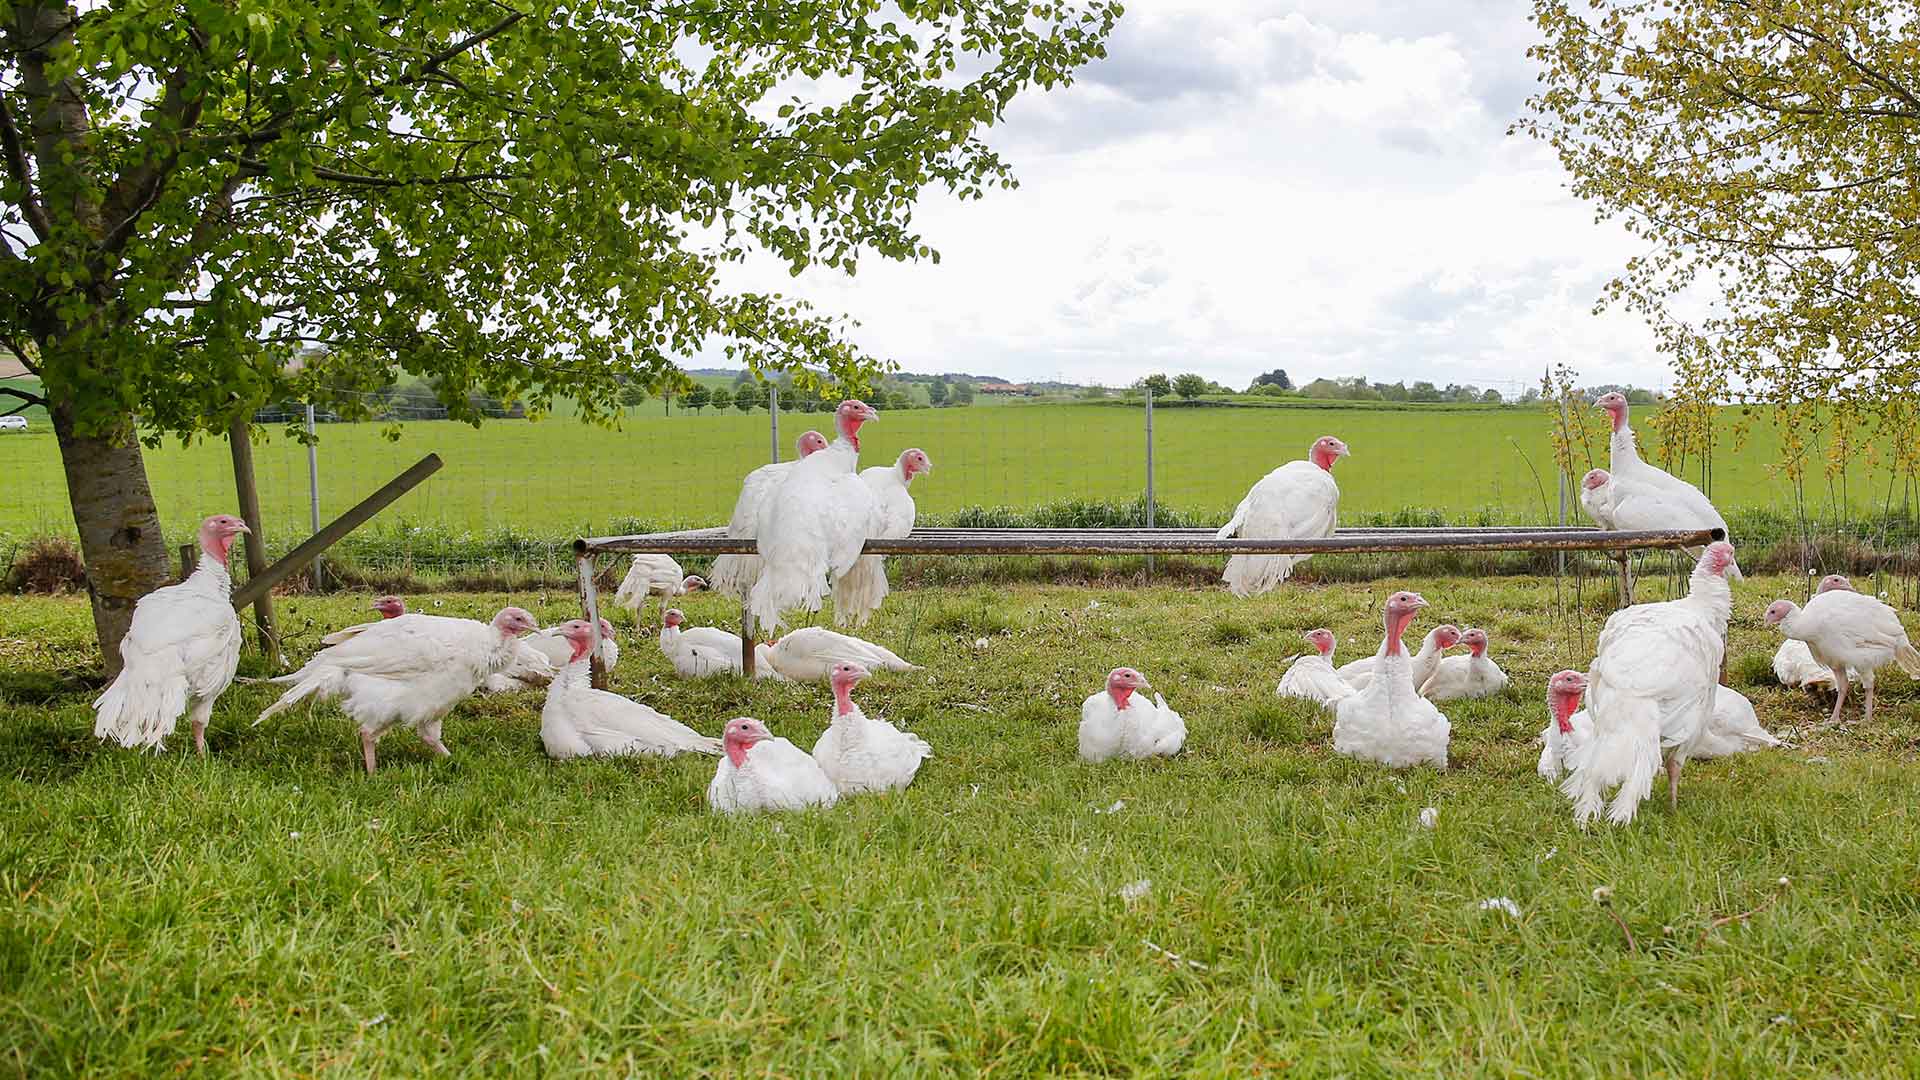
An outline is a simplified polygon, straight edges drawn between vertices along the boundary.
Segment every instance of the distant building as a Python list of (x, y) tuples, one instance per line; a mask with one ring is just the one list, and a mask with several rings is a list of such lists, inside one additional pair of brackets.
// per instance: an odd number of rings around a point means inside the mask
[(1002, 382), (982, 382), (975, 385), (976, 392), (992, 394), (1023, 395), (1032, 393), (1030, 386), (1026, 384), (1013, 384)]

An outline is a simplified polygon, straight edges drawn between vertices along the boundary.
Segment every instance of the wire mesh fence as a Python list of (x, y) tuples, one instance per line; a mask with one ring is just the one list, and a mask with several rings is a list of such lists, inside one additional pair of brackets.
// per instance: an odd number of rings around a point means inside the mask
[[(1584, 523), (1574, 491), (1554, 469), (1548, 411), (1536, 406), (1364, 405), (1350, 402), (1158, 400), (1136, 391), (1094, 389), (1067, 398), (1023, 399), (982, 394), (968, 407), (890, 409), (863, 432), (862, 466), (885, 465), (910, 446), (925, 449), (936, 467), (913, 486), (923, 521), (965, 525), (1145, 525), (1152, 504), (1155, 525), (1221, 524), (1250, 484), (1327, 433), (1341, 436), (1354, 452), (1338, 466), (1343, 524), (1466, 525)], [(254, 459), (268, 550), (277, 556), (312, 533), (313, 503), (326, 521), (432, 451), (446, 467), (336, 549), (331, 559), (369, 579), (488, 573), (565, 574), (572, 537), (724, 524), (744, 473), (770, 459), (775, 425), (782, 458), (809, 427), (830, 431), (830, 412), (693, 409), (652, 400), (629, 410), (609, 429), (566, 416), (492, 418), (475, 427), (386, 402), (386, 420), (360, 423), (317, 422), (311, 449), (294, 436), (300, 413), (256, 416)], [(1890, 473), (1889, 455), (1798, 485), (1777, 471), (1766, 432), (1761, 428), (1741, 444), (1721, 439), (1711, 469), (1712, 493), (1743, 545), (1802, 548), (1797, 560), (1853, 565), (1914, 550), (1915, 534), (1911, 480)], [(56, 443), (45, 431), (0, 437), (0, 475), (7, 477), (0, 531), (16, 547), (27, 536), (71, 536), (73, 530)], [(221, 438), (150, 449), (146, 464), (163, 522), (182, 539), (201, 516), (236, 506), (230, 452)]]

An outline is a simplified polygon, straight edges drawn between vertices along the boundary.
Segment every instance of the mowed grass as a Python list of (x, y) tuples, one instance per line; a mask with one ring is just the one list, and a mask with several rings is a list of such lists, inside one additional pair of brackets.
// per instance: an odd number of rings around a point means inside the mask
[[(381, 773), (359, 776), (351, 724), (329, 707), (248, 726), (272, 691), (238, 685), (215, 710), (209, 759), (104, 749), (90, 738), (88, 620), (81, 601), (0, 597), (0, 776), (0, 1048), (5, 1070), (24, 1076), (161, 1074), (928, 1075), (954, 1072), (1371, 1075), (1910, 1075), (1920, 1067), (1920, 888), (1914, 683), (1894, 674), (1873, 727), (1811, 734), (1820, 709), (1801, 694), (1748, 685), (1764, 720), (1796, 746), (1687, 767), (1677, 814), (1656, 799), (1630, 828), (1575, 829), (1563, 798), (1533, 774), (1546, 675), (1586, 661), (1604, 609), (1558, 610), (1551, 580), (1412, 582), (1433, 602), (1416, 633), (1444, 619), (1487, 627), (1518, 688), (1507, 698), (1453, 706), (1452, 768), (1398, 773), (1332, 755), (1329, 718), (1271, 695), (1301, 630), (1331, 625), (1346, 659), (1373, 649), (1379, 601), (1401, 583), (1300, 589), (1241, 603), (1209, 589), (911, 589), (894, 594), (870, 635), (927, 666), (862, 687), (865, 708), (923, 734), (936, 750), (911, 789), (805, 814), (725, 820), (703, 809), (711, 759), (550, 763), (540, 752), (537, 693), (468, 702), (447, 721), (451, 760), (434, 760), (404, 731), (385, 739)], [(826, 687), (676, 681), (651, 641), (632, 638), (622, 615), (624, 654), (615, 686), (711, 733), (741, 713), (808, 747), (828, 719)], [(1079, 703), (1119, 663), (1140, 666), (1190, 723), (1190, 751), (1173, 761), (1082, 766), (1074, 754)], [(1762, 602), (1803, 582), (1753, 579), (1739, 586), (1735, 668), (1762, 671), (1776, 640), (1757, 623)], [(321, 631), (364, 616), (357, 600), (288, 598), (281, 612), (301, 656)], [(565, 595), (414, 597), (416, 609), (481, 616), (512, 599), (552, 621), (571, 614)], [(1590, 896), (1603, 885), (1638, 939), (1636, 952)], [(721, 620), (727, 604), (697, 595), (684, 604), (698, 623)]]
[[(408, 423), (394, 442), (377, 423), (320, 425), (318, 459), (322, 521), (344, 510), (431, 451), (447, 466), (379, 519), (560, 538), (606, 531), (624, 521), (724, 524), (745, 473), (770, 459), (769, 421), (766, 412), (660, 416), (654, 402), (614, 431), (590, 427), (570, 417), (490, 422), (478, 429), (445, 420)], [(1280, 463), (1296, 460), (1319, 434), (1338, 434), (1354, 451), (1338, 468), (1343, 514), (1356, 515), (1418, 507), (1532, 522), (1557, 520), (1560, 505), (1549, 444), (1550, 414), (1540, 409), (1304, 408), (1162, 408), (1155, 415), (1155, 495), (1163, 505), (1224, 518), (1255, 480)], [(911, 445), (927, 450), (936, 468), (913, 487), (921, 513), (941, 516), (972, 505), (1026, 507), (1068, 498), (1132, 501), (1146, 488), (1144, 411), (1136, 406), (1058, 404), (886, 412), (863, 436), (863, 465), (886, 464)], [(0, 532), (70, 534), (72, 527), (57, 446), (46, 430), (0, 437)], [(183, 447), (173, 441), (146, 458), (164, 524), (179, 533), (206, 514), (235, 506), (229, 450), (220, 439)], [(1730, 433), (1736, 416), (1726, 411), (1712, 478), (1712, 495), (1723, 509), (1794, 506), (1793, 487), (1775, 469), (1781, 456), (1775, 433), (1763, 426), (1738, 448)], [(276, 428), (254, 450), (269, 539), (303, 537), (310, 531), (307, 451)], [(1887, 470), (1862, 458), (1829, 485), (1816, 462), (1806, 493), (1809, 514), (1873, 509), (1905, 498)], [(785, 457), (800, 431), (829, 424), (827, 414), (782, 414), (780, 442)], [(1568, 516), (1582, 521), (1574, 491), (1568, 493)], [(1599, 465), (1607, 462), (1604, 442), (1595, 448)], [(1697, 462), (1682, 471), (1698, 482)]]

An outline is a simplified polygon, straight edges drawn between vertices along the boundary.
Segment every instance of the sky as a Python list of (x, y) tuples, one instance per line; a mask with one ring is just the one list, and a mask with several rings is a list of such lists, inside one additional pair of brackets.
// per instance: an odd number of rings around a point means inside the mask
[(1121, 386), (1147, 373), (1192, 371), (1236, 387), (1277, 366), (1300, 382), (1319, 376), (1529, 386), (1551, 362), (1566, 360), (1584, 381), (1664, 386), (1669, 375), (1644, 324), (1629, 313), (1592, 314), (1593, 300), (1638, 246), (1568, 193), (1559, 163), (1541, 142), (1506, 132), (1535, 84), (1526, 0), (1130, 0), (1104, 59), (1083, 70), (1071, 88), (1021, 97), (987, 140), (1009, 160), (1022, 186), (969, 203), (929, 190), (916, 210), (916, 224), (943, 257), (939, 265), (864, 260), (857, 277), (813, 270), (795, 280), (774, 264), (747, 265), (730, 283), (800, 296), (859, 321), (855, 342), (909, 372), (959, 371)]

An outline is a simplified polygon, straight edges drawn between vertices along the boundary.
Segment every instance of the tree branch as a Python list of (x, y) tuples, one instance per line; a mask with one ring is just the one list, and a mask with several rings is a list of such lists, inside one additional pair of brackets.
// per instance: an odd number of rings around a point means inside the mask
[(149, 138), (161, 141), (166, 147), (164, 154), (155, 146), (146, 147), (148, 158), (116, 180), (107, 192), (102, 209), (103, 220), (112, 224), (98, 246), (107, 254), (118, 253), (130, 239), (139, 220), (159, 196), (177, 165), (181, 136), (198, 122), (204, 99), (200, 96), (187, 97), (190, 76), (184, 61), (169, 74), (162, 99), (157, 107), (158, 116), (149, 132)]
[(23, 403), (6, 413), (0, 413), (0, 417), (14, 415), (34, 406), (49, 407), (47, 398), (12, 386), (0, 385), (0, 395), (6, 395), (17, 399)]
[[(386, 177), (346, 172), (325, 167), (315, 167), (311, 170), (317, 178), (355, 186), (389, 188), (420, 186), (450, 186), (480, 182), (522, 179), (519, 174), (499, 172), (457, 173), (436, 177)], [(240, 166), (243, 174), (250, 176), (271, 176), (271, 170), (267, 164), (257, 159), (239, 156), (234, 156), (228, 159)]]
[(28, 224), (44, 243), (51, 235), (51, 228), (45, 212), (35, 195), (19, 131), (12, 114), (6, 103), (4, 94), (0, 94), (0, 150), (4, 151), (7, 168), (21, 188), (20, 208)]

